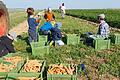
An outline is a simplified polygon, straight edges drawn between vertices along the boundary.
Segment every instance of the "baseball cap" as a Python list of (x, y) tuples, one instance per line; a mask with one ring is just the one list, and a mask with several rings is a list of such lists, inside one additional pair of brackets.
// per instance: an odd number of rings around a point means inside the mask
[(103, 19), (105, 18), (105, 14), (99, 14), (98, 16)]

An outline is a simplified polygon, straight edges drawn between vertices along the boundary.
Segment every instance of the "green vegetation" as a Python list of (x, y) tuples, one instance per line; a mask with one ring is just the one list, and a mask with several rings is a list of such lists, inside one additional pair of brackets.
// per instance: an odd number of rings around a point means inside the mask
[[(85, 45), (81, 42), (77, 45), (66, 45), (61, 47), (55, 46), (57, 47), (50, 47), (50, 54), (43, 57), (39, 56), (35, 57), (36, 56), (31, 56), (31, 49), (29, 44), (28, 43), (28, 39), (27, 41), (28, 36), (29, 35), (25, 34), (16, 42), (15, 41), (15, 46), (16, 50), (22, 54), (29, 56), (32, 59), (44, 59), (46, 60), (48, 64), (55, 63), (75, 63), (77, 64), (84, 63), (86, 66), (89, 77), (93, 80), (101, 80), (101, 77), (99, 76), (106, 74), (110, 74), (117, 77), (120, 77), (120, 45), (112, 45), (110, 50), (103, 50), (97, 51), (93, 48)], [(56, 12), (55, 17), (56, 15), (56, 21), (61, 22), (62, 22), (63, 26), (62, 27), (63, 31), (65, 31), (67, 33), (77, 33), (81, 34), (89, 31), (95, 33), (96, 33), (97, 29), (98, 28), (94, 25), (88, 23), (77, 18), (72, 17), (67, 15), (65, 19), (61, 19), (60, 14)]]
[(9, 16), (10, 18), (10, 28), (14, 27), (15, 26), (24, 21), (27, 17), (26, 13), (22, 11), (23, 12), (19, 11), (17, 12), (10, 12)]
[[(11, 10), (13, 11), (9, 11), (10, 24), (10, 28), (12, 28), (16, 26), (20, 23), (27, 19), (27, 15), (25, 11), (23, 10)], [(39, 11), (34, 12), (37, 13)]]
[(118, 9), (96, 9), (90, 10), (92, 9), (88, 10), (87, 9), (85, 10), (79, 10), (75, 9), (77, 10), (67, 10), (67, 15), (69, 15), (79, 18), (85, 19), (91, 21), (97, 22), (97, 16), (100, 14), (105, 14), (106, 16), (106, 20), (110, 26), (117, 28), (120, 28), (120, 18), (119, 13), (120, 15), (120, 10)]

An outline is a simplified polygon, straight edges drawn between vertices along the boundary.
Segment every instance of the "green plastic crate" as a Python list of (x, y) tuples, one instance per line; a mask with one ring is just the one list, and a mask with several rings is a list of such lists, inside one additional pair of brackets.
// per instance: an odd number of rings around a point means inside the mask
[(77, 80), (77, 76), (75, 75), (47, 75), (47, 80)]
[[(71, 75), (67, 74), (47, 74), (47, 80), (77, 80), (77, 65), (76, 68), (75, 74)], [(71, 65), (69, 64), (63, 64), (69, 66)]]
[(39, 42), (45, 42), (43, 41), (47, 42), (48, 39), (46, 35), (39, 35)]
[(74, 45), (79, 44), (80, 40), (80, 36), (77, 34), (66, 34), (65, 37), (62, 38), (63, 42), (68, 45), (70, 44)]
[(46, 42), (44, 41), (40, 41), (42, 42), (34, 42), (30, 43), (32, 48), (44, 46), (46, 45)]
[(8, 74), (7, 72), (0, 72), (0, 80), (5, 80)]
[(103, 39), (97, 38), (99, 39), (94, 39), (93, 42), (93, 46), (94, 48), (99, 50), (104, 49), (110, 49), (110, 39), (105, 39), (107, 40)]
[(49, 46), (40, 46), (42, 47), (37, 46), (36, 47), (32, 47), (32, 55), (35, 56), (44, 56), (45, 54), (49, 54)]
[(111, 42), (115, 44), (120, 44), (120, 34), (112, 34), (114, 35), (110, 35)]
[(44, 75), (44, 73), (46, 62), (42, 60), (39, 60), (40, 63), (42, 63), (42, 67), (41, 72), (36, 73), (38, 72), (26, 72), (23, 70), (23, 66), (22, 68), (20, 72), (21, 73), (8, 73), (7, 79), (5, 80), (18, 80), (19, 77), (23, 77), (30, 78), (34, 77), (36, 79), (43, 80), (44, 76), (43, 73)]
[[(25, 59), (24, 59), (18, 63), (16, 68), (13, 69), (9, 72), (18, 72), (24, 64), (25, 63)], [(1, 62), (0, 63), (3, 63), (7, 65), (12, 64), (8, 62), (6, 62), (4, 60), (4, 58), (9, 57), (13, 57), (17, 55), (14, 53), (13, 54), (11, 53), (3, 57)], [(2, 73), (2, 72), (1, 71), (1, 73)], [(4, 72), (3, 71), (3, 73), (4, 73)], [(7, 71), (7, 73), (8, 73), (8, 72)]]
[[(25, 77), (30, 79), (27, 79), (27, 80), (29, 80), (34, 77), (36, 79), (40, 76), (40, 73), (8, 73), (8, 76), (7, 77), (6, 80), (19, 80), (19, 77)], [(43, 80), (43, 79), (40, 79), (40, 80)], [(26, 79), (25, 80), (26, 80)]]
[[(15, 73), (13, 72), (17, 73), (21, 68), (24, 64), (25, 62), (25, 60), (22, 60), (22, 61), (18, 63), (16, 68), (12, 69), (10, 72), (0, 72), (0, 80), (5, 80), (8, 74), (9, 73)], [(13, 55), (14, 54), (9, 54), (0, 59), (0, 63), (2, 63), (8, 65), (11, 63), (3, 61), (4, 59), (4, 57), (12, 57)]]

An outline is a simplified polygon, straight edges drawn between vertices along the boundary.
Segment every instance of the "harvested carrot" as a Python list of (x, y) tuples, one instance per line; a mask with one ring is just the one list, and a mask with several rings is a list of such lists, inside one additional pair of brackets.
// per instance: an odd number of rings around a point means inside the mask
[(59, 65), (50, 65), (48, 70), (48, 74), (68, 74), (72, 75), (74, 73), (75, 69), (75, 67), (73, 66), (65, 66), (61, 64)]
[(11, 64), (9, 65), (1, 63), (0, 66), (0, 72), (8, 72), (15, 68), (16, 68), (18, 63), (23, 60), (23, 58), (19, 56), (16, 56), (12, 57), (6, 57), (4, 58), (4, 62), (7, 62)]
[(28, 60), (24, 66), (24, 71), (27, 72), (40, 72), (41, 70), (41, 68), (42, 64), (38, 62), (40, 61), (37, 60)]

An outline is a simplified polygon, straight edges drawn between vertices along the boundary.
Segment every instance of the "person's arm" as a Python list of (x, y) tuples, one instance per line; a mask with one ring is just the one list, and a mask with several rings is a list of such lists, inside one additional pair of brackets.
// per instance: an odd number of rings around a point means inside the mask
[(39, 25), (39, 22), (36, 22), (36, 19), (33, 19), (33, 23), (37, 26)]

